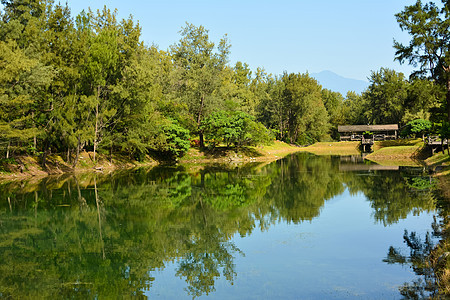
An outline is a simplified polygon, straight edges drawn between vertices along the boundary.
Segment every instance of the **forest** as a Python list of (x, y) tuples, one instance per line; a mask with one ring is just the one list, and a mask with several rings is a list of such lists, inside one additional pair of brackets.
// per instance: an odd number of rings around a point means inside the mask
[[(449, 3), (440, 8), (432, 3), (424, 5), (419, 1), (396, 16), (400, 27), (411, 34), (410, 46), (394, 42), (397, 60), (415, 65), (419, 69), (408, 78), (403, 74), (387, 68), (371, 71), (368, 89), (361, 94), (350, 92), (345, 95), (325, 89), (307, 73), (268, 74), (261, 66), (252, 71), (248, 64), (240, 61), (231, 66), (229, 59), (231, 44), (226, 35), (218, 41), (210, 41), (208, 29), (188, 23), (180, 30), (180, 39), (166, 50), (144, 43), (141, 38), (141, 26), (131, 17), (119, 20), (117, 11), (107, 8), (94, 12), (88, 8), (76, 16), (72, 16), (69, 7), (52, 1), (32, 0), (2, 0), (3, 8), (0, 13), (0, 154), (3, 160), (18, 155), (40, 156), (43, 166), (49, 153), (59, 153), (71, 165), (76, 166), (81, 151), (93, 152), (93, 162), (99, 153), (108, 156), (119, 153), (128, 155), (129, 159), (144, 160), (147, 155), (166, 160), (175, 160), (185, 154), (189, 147), (212, 148), (218, 146), (237, 147), (269, 143), (275, 139), (300, 145), (339, 138), (336, 126), (346, 124), (398, 124), (402, 127), (413, 121), (422, 120), (429, 122), (428, 131), (449, 137), (449, 124), (450, 75), (448, 46)], [(416, 26), (422, 26), (424, 30), (418, 31)]]

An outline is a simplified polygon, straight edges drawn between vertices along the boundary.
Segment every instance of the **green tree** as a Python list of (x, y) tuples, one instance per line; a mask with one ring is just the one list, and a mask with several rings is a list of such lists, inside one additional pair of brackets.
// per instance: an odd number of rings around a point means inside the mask
[(252, 88), (258, 96), (260, 100), (257, 109), (257, 119), (261, 122), (268, 128), (270, 128), (276, 132), (278, 139), (283, 140), (287, 134), (286, 132), (287, 124), (287, 117), (284, 112), (284, 107), (282, 95), (284, 88), (284, 83), (277, 77), (268, 76), (262, 69), (257, 69), (257, 75), (252, 83)]
[(201, 129), (204, 133), (207, 139), (213, 140), (213, 147), (221, 143), (225, 143), (228, 147), (233, 144), (236, 146), (253, 145), (265, 144), (269, 143), (271, 139), (267, 129), (262, 124), (255, 121), (253, 117), (243, 112), (235, 111), (237, 112), (231, 112), (220, 111), (213, 113), (204, 119), (201, 125)]
[(0, 23), (0, 40), (2, 51), (0, 60), (2, 75), (0, 79), (0, 117), (0, 125), (3, 129), (0, 134), (0, 138), (8, 156), (10, 147), (23, 151), (30, 146), (36, 147), (36, 138), (40, 135), (45, 135), (46, 128), (48, 119), (44, 117), (51, 108), (50, 102), (46, 96), (46, 91), (56, 74), (55, 68), (47, 64), (41, 57), (44, 44), (44, 35), (46, 20), (46, 13), (51, 7), (52, 3), (40, 1), (26, 0), (28, 1), (2, 1), (3, 7)]
[(196, 123), (195, 133), (199, 133), (201, 146), (204, 147), (203, 134), (199, 128), (203, 118), (211, 112), (215, 108), (219, 107), (223, 104), (215, 95), (220, 85), (221, 71), (222, 73), (227, 63), (230, 45), (228, 43), (226, 36), (220, 40), (216, 50), (215, 44), (209, 40), (208, 31), (202, 26), (197, 27), (192, 24), (187, 23), (185, 27), (180, 31), (182, 37), (178, 43), (171, 46), (171, 51), (175, 67), (180, 69), (179, 77), (180, 75), (181, 84), (178, 88), (178, 90), (184, 103), (185, 103), (192, 118)]
[(394, 47), (396, 50), (396, 59), (403, 63), (406, 61), (413, 66), (418, 68), (413, 74), (413, 76), (423, 77), (428, 76), (435, 80), (439, 84), (446, 86), (446, 100), (445, 104), (447, 111), (447, 121), (450, 121), (450, 52), (448, 46), (448, 42), (450, 39), (450, 2), (446, 0), (442, 0), (442, 8), (432, 2), (422, 4), (421, 0), (417, 0), (415, 4), (405, 7), (404, 10), (396, 15), (397, 21), (401, 29), (409, 33), (411, 39), (408, 45), (404, 45), (398, 42), (394, 41)]
[(311, 143), (322, 139), (328, 133), (328, 117), (327, 112), (322, 100), (321, 87), (316, 80), (312, 78), (307, 74), (289, 74), (285, 73), (282, 78), (285, 88), (282, 95), (283, 99), (284, 112), (287, 117), (287, 130), (289, 134), (288, 140), (292, 143), (298, 143), (302, 144)]
[(178, 125), (176, 121), (169, 120), (165, 120), (165, 122), (160, 125), (158, 135), (160, 136), (155, 138), (155, 142), (153, 147), (156, 151), (159, 158), (163, 160), (169, 160), (173, 161), (182, 156), (189, 150), (190, 144), (189, 135), (190, 137), (189, 131)]
[(348, 124), (356, 124), (360, 125), (369, 123), (368, 118), (366, 111), (369, 109), (367, 99), (361, 95), (357, 94), (351, 91), (347, 93), (344, 103), (345, 110), (347, 113)]
[(407, 123), (408, 132), (409, 132), (416, 135), (418, 134), (422, 135), (422, 139), (424, 140), (424, 135), (431, 129), (432, 125), (432, 123), (430, 121), (422, 119), (417, 119)]
[(401, 122), (404, 112), (404, 106), (407, 96), (409, 83), (404, 77), (403, 73), (399, 73), (393, 70), (382, 68), (378, 71), (372, 71), (370, 78), (370, 84), (367, 90), (363, 95), (367, 100), (367, 110), (365, 113), (368, 119), (371, 124), (397, 124)]
[(439, 115), (440, 101), (445, 93), (441, 86), (432, 81), (427, 79), (411, 78), (410, 81), (407, 98), (405, 102), (405, 111), (402, 120), (404, 124), (416, 119), (421, 119), (432, 120), (435, 122), (440, 122), (442, 118)]
[(322, 89), (322, 100), (327, 111), (329, 117), (329, 121), (331, 126), (331, 135), (334, 139), (338, 139), (338, 133), (337, 131), (338, 125), (343, 125), (348, 124), (348, 110), (344, 103), (344, 97), (340, 93), (331, 91), (327, 89)]

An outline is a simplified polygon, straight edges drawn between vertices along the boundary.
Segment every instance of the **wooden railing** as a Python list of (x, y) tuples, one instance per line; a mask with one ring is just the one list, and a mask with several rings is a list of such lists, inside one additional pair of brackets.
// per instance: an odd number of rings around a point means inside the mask
[(368, 138), (364, 138), (364, 135), (361, 140), (361, 144), (364, 145), (372, 145), (374, 143), (374, 139)]
[[(398, 137), (396, 135), (380, 134), (374, 134), (373, 136), (373, 140), (375, 141), (394, 140)], [(340, 141), (360, 141), (363, 139), (363, 135), (358, 134), (354, 134), (350, 136), (342, 136), (340, 137)]]

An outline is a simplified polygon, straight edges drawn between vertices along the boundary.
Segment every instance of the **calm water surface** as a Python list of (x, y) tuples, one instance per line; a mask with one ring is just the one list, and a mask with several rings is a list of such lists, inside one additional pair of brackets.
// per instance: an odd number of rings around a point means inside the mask
[(40, 182), (21, 182), (0, 185), (0, 298), (119, 298), (133, 296), (164, 299), (184, 298), (247, 299), (402, 299), (401, 286), (420, 286), (420, 278), (410, 262), (412, 252), (405, 239), (415, 246), (415, 255), (437, 240), (426, 236), (434, 221), (437, 192), (433, 187), (433, 181), (418, 168), (382, 168), (350, 158), (320, 157), (301, 153), (267, 165), (255, 164), (236, 167), (206, 166), (143, 169), (106, 175), (65, 176), (61, 178), (48, 178)]

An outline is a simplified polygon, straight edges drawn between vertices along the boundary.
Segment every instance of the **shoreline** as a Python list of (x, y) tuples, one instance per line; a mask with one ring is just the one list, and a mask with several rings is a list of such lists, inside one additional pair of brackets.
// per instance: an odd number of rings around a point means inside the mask
[[(104, 155), (98, 155), (98, 160), (95, 165), (91, 158), (93, 153), (87, 152), (82, 152), (76, 167), (72, 168), (69, 163), (66, 163), (58, 154), (49, 155), (45, 171), (41, 166), (36, 157), (28, 156), (22, 156), (15, 158), (17, 164), (10, 164), (6, 167), (13, 172), (0, 172), (0, 183), (4, 182), (20, 180), (39, 179), (55, 175), (94, 173), (110, 173), (115, 171), (145, 167), (164, 165), (149, 157), (143, 162), (134, 161), (122, 156), (114, 156), (112, 164)], [(245, 147), (238, 149), (231, 149), (218, 148), (213, 151), (201, 151), (195, 148), (189, 149), (185, 156), (176, 162), (177, 165), (200, 164), (233, 163), (268, 162), (280, 159), (290, 154), (300, 151), (301, 148), (277, 141), (271, 145), (254, 147)]]
[[(272, 145), (252, 147), (232, 148), (218, 147), (212, 150), (200, 150), (196, 148), (192, 148), (180, 159), (175, 163), (179, 165), (212, 164), (218, 163), (225, 164), (233, 164), (257, 162), (268, 162), (275, 161), (295, 152), (308, 152), (319, 156), (336, 155), (362, 155), (358, 148), (360, 142), (319, 142), (306, 147), (295, 146), (276, 140)], [(92, 160), (92, 153), (82, 151), (77, 165), (74, 169), (58, 155), (52, 154), (48, 158), (46, 171), (40, 166), (36, 157), (26, 156), (19, 157), (15, 160), (21, 163), (10, 164), (9, 169), (13, 171), (0, 173), (0, 182), (31, 179), (32, 178), (42, 178), (53, 175), (92, 173), (98, 172), (105, 173), (110, 173), (115, 171), (140, 167), (162, 165), (148, 156), (144, 162), (135, 161), (123, 156), (113, 156), (113, 164), (103, 155), (98, 155), (99, 159), (95, 165)], [(450, 160), (448, 154), (437, 153), (432, 156), (424, 157), (422, 140), (396, 140), (392, 141), (377, 142), (374, 146), (375, 151), (367, 155), (365, 159), (381, 165), (416, 166), (426, 166), (434, 170), (434, 176), (450, 176)]]

